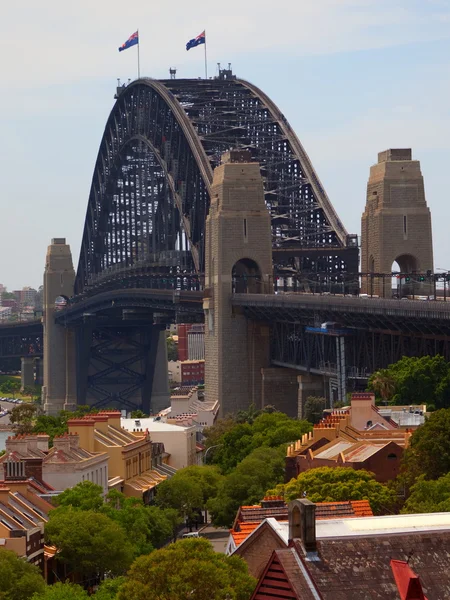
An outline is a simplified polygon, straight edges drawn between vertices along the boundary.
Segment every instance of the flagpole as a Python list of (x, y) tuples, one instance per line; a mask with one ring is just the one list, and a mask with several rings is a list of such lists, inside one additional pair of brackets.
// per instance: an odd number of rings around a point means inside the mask
[(139, 33), (139, 29), (137, 30), (138, 34), (138, 35), (137, 53), (138, 71), (138, 79), (140, 79), (140, 44)]
[(204, 52), (205, 56), (205, 79), (207, 79), (207, 56), (206, 39), (206, 29), (205, 32), (205, 42), (204, 46), (205, 46)]

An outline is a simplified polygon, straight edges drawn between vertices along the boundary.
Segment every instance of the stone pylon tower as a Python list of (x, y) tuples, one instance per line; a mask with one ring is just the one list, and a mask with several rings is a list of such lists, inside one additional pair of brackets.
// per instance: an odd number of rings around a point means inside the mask
[(273, 291), (271, 233), (270, 216), (265, 204), (259, 164), (250, 162), (251, 158), (247, 151), (234, 150), (224, 155), (220, 166), (215, 169), (212, 187), (211, 202), (206, 224), (205, 297), (205, 384), (206, 398), (220, 401), (222, 415), (248, 408), (253, 403), (257, 406), (261, 406), (262, 386), (261, 369), (269, 365), (269, 331), (267, 325), (247, 321), (246, 317), (232, 310), (231, 299), (232, 293), (268, 293)]
[[(426, 203), (423, 179), (419, 161), (412, 160), (411, 149), (390, 149), (378, 154), (378, 163), (371, 167), (367, 190), (367, 198), (365, 210), (362, 216), (361, 235), (361, 273), (390, 273), (394, 260), (398, 263), (401, 273), (425, 273), (429, 270), (433, 271), (433, 257), (431, 219), (430, 211)], [(391, 297), (391, 278), (386, 278), (383, 285), (382, 279), (375, 277), (371, 285), (373, 294)], [(362, 292), (369, 292), (369, 278), (363, 277)], [(416, 293), (421, 293), (417, 286)]]
[(44, 278), (43, 307), (44, 353), (44, 384), (42, 388), (42, 399), (45, 413), (51, 415), (57, 414), (60, 410), (73, 408), (76, 403), (76, 383), (75, 376), (76, 370), (74, 333), (55, 323), (55, 313), (58, 308), (58, 304), (54, 304), (57, 298), (70, 298), (73, 294), (75, 275), (70, 247), (64, 238), (54, 238), (47, 251)]

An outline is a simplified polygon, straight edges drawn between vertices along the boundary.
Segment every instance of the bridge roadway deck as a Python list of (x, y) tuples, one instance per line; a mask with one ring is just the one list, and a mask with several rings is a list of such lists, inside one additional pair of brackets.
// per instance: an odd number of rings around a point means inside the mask
[(442, 301), (423, 301), (331, 296), (323, 295), (286, 293), (288, 294), (235, 294), (232, 299), (233, 307), (241, 307), (249, 318), (273, 322), (278, 321), (318, 325), (326, 321), (338, 322), (344, 326), (362, 329), (384, 331), (396, 331), (419, 335), (450, 336), (450, 304)]

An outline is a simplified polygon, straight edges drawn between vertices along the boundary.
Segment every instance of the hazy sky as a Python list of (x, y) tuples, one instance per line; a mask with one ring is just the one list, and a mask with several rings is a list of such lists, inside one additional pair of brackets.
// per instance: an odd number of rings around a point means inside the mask
[(449, 210), (450, 134), (450, 0), (230, 0), (216, 3), (204, 0), (153, 2), (146, 0), (81, 0), (70, 2), (52, 0), (4, 2), (0, 27), (0, 44), (2, 92), (0, 96), (0, 281), (11, 290), (41, 283), (47, 245), (52, 237), (66, 237), (72, 248), (76, 266), (92, 174), (105, 123), (112, 106), (117, 76), (125, 80), (136, 77), (136, 46), (119, 54), (118, 47), (139, 27), (141, 42), (141, 75), (167, 79), (169, 66), (176, 66), (180, 77), (203, 76), (203, 46), (185, 52), (185, 43), (206, 28), (210, 76), (216, 73), (216, 62), (231, 63), (235, 73), (262, 88), (279, 106), (302, 141), (328, 194), (348, 231), (359, 234), (369, 169), (379, 151), (391, 147), (413, 147), (413, 157), (420, 160), (433, 221), (435, 266), (450, 269)]

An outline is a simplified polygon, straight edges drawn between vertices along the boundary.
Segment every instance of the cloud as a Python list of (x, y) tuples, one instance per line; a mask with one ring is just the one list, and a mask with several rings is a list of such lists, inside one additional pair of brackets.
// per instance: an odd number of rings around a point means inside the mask
[(119, 54), (117, 48), (139, 26), (141, 37), (141, 56), (144, 69), (158, 77), (164, 76), (171, 64), (182, 66), (188, 76), (197, 76), (200, 49), (186, 53), (184, 46), (187, 40), (206, 27), (210, 59), (224, 54), (232, 60), (237, 55), (267, 52), (301, 55), (324, 54), (390, 46), (418, 41), (434, 40), (448, 35), (446, 21), (450, 14), (448, 6), (435, 4), (425, 11), (423, 1), (401, 0), (394, 4), (389, 0), (278, 0), (274, 11), (273, 0), (230, 0), (226, 3), (213, 3), (202, 0), (177, 0), (159, 5), (147, 0), (130, 0), (125, 7), (120, 0), (81, 0), (71, 3), (52, 0), (43, 0), (37, 4), (28, 0), (23, 3), (11, 3), (0, 25), (0, 38), (8, 59), (3, 63), (2, 76), (9, 84), (23, 89), (53, 83), (68, 83), (91, 77), (113, 77), (119, 72), (134, 76), (136, 68), (135, 48)]

